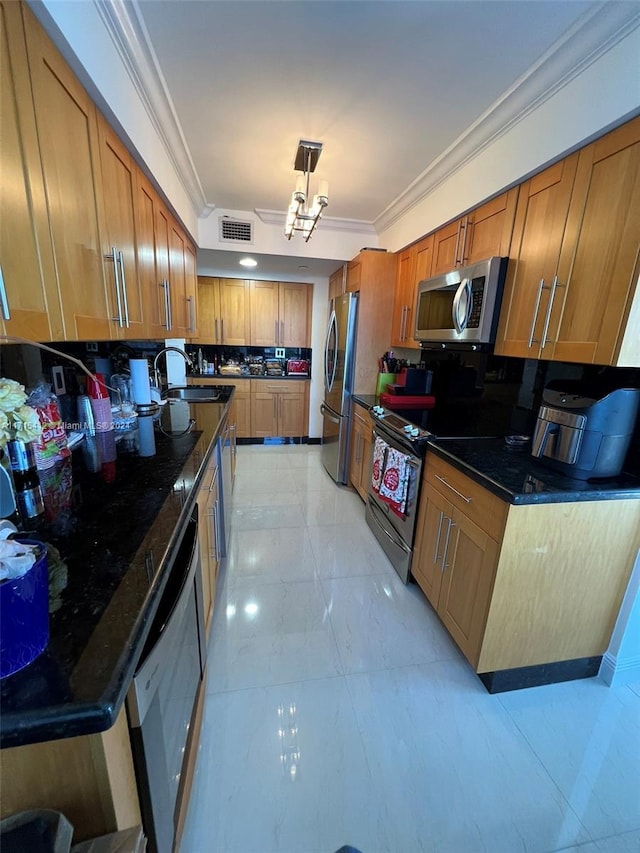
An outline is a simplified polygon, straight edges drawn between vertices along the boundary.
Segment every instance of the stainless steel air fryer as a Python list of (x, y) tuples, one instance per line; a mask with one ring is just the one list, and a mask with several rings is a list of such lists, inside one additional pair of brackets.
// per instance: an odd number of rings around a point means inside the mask
[(640, 400), (640, 389), (617, 389), (596, 400), (584, 394), (546, 388), (543, 393), (543, 404), (539, 411), (532, 444), (532, 455), (568, 476), (578, 479), (613, 477), (620, 474), (633, 433)]

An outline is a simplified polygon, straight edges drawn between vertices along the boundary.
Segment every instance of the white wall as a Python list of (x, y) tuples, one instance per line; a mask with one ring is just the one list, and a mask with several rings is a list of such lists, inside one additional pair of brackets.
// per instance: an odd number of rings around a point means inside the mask
[(380, 233), (380, 245), (391, 251), (396, 251), (503, 189), (508, 187), (594, 136), (640, 109), (640, 29), (636, 29), (531, 113), (505, 132), (437, 187), (427, 196)]

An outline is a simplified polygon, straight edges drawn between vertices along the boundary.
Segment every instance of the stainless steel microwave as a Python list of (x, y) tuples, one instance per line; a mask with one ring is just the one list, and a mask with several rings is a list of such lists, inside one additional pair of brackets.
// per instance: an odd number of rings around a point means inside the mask
[(493, 344), (495, 338), (508, 258), (494, 257), (421, 282), (418, 286), (415, 316), (416, 320), (414, 338), (422, 343)]

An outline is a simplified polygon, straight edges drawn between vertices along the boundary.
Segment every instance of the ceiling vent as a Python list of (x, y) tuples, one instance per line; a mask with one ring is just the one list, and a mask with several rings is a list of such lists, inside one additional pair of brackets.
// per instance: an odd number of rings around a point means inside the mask
[(228, 217), (219, 217), (219, 242), (232, 242), (253, 243), (253, 222), (235, 219)]

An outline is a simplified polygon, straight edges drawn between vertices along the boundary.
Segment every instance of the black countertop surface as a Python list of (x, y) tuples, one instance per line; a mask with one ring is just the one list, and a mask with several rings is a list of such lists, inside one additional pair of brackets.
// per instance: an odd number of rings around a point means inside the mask
[[(173, 400), (163, 407), (160, 419), (154, 423), (155, 456), (143, 457), (120, 440), (113, 482), (106, 482), (101, 472), (90, 473), (81, 444), (70, 457), (41, 475), (47, 512), (45, 523), (29, 535), (59, 550), (59, 565), (50, 553), (50, 610), (50, 641), (44, 652), (24, 669), (0, 680), (0, 746), (5, 747), (104, 731), (114, 723), (122, 705), (167, 580), (170, 562), (178, 545), (183, 525), (190, 517), (209, 454), (225, 422), (228, 410), (226, 402), (190, 404)], [(229, 400), (234, 390), (225, 388), (221, 393)], [(191, 431), (183, 433), (191, 418)]]
[(507, 502), (514, 504), (533, 504), (633, 498), (640, 499), (640, 478), (625, 474), (619, 477), (594, 481), (573, 479), (553, 470), (531, 456), (530, 441), (522, 448), (509, 447), (503, 438), (433, 438), (428, 441), (428, 452), (433, 452)]

